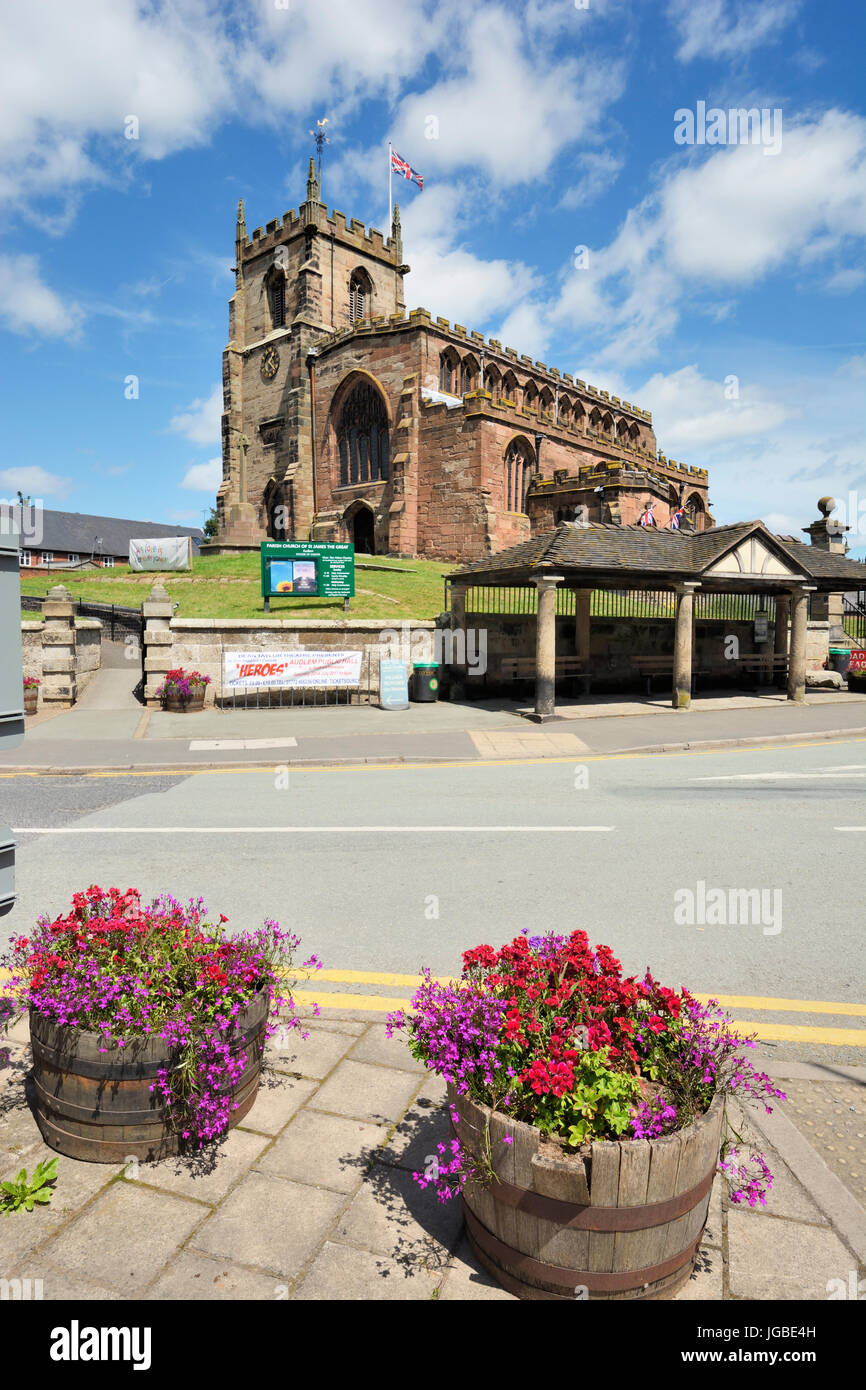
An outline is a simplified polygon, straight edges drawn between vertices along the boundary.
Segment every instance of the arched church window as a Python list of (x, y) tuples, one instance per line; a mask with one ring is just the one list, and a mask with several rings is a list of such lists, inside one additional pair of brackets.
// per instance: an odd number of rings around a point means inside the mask
[(479, 366), (474, 357), (470, 355), (461, 360), (460, 367), (460, 395), (476, 390), (479, 370)]
[(384, 402), (380, 394), (369, 382), (361, 381), (351, 391), (345, 401), (340, 412), (337, 434), (341, 486), (385, 480), (389, 477), (390, 464), (388, 422)]
[(525, 512), (525, 500), (534, 459), (531, 448), (526, 441), (517, 439), (511, 442), (507, 449), (505, 458), (506, 510), (513, 512)]
[(459, 359), (452, 349), (448, 349), (440, 355), (440, 390), (447, 394), (455, 395), (459, 394)]
[(692, 494), (687, 499), (685, 505), (686, 516), (694, 529), (700, 532), (704, 527), (704, 514), (705, 510), (703, 502), (701, 498), (698, 494)]
[(502, 397), (519, 405), (518, 393), (518, 388), (516, 379), (513, 373), (508, 371), (503, 379), (502, 388)]
[(369, 278), (363, 270), (355, 270), (351, 276), (349, 290), (349, 303), (350, 321), (353, 323), (360, 319), (368, 317), (370, 313), (372, 300), (371, 285)]

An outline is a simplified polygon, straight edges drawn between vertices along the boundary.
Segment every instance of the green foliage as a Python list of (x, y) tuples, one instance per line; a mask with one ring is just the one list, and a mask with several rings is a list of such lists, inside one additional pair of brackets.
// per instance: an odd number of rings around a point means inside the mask
[(575, 1067), (575, 1078), (573, 1088), (557, 1099), (551, 1094), (545, 1097), (545, 1114), (536, 1121), (538, 1127), (549, 1133), (556, 1133), (567, 1138), (567, 1148), (576, 1149), (588, 1139), (611, 1139), (622, 1135), (629, 1126), (632, 1109), (642, 1094), (636, 1077), (621, 1071), (611, 1070), (607, 1048), (595, 1052), (582, 1051)]
[(216, 537), (218, 530), (218, 518), (216, 509), (212, 506), (210, 515), (204, 523), (203, 532), (206, 538), (210, 539)]
[(43, 1205), (49, 1203), (53, 1194), (53, 1184), (56, 1180), (58, 1158), (45, 1162), (39, 1163), (33, 1172), (32, 1178), (28, 1178), (26, 1169), (22, 1169), (13, 1181), (0, 1182), (0, 1213), (7, 1215), (13, 1212), (23, 1210), (32, 1212), (35, 1205)]

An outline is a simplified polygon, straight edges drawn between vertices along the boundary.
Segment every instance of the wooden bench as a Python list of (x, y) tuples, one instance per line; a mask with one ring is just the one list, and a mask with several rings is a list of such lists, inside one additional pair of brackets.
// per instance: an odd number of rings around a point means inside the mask
[[(584, 695), (589, 693), (592, 672), (586, 670), (581, 659), (576, 656), (556, 657), (555, 668), (555, 680), (574, 679), (581, 679)], [(536, 675), (536, 661), (534, 657), (504, 657), (500, 663), (500, 677), (504, 680), (534, 680)]]
[[(700, 665), (692, 668), (692, 694), (698, 678), (705, 679), (724, 678), (741, 671), (784, 677), (787, 667), (786, 655), (772, 656), (755, 653), (726, 662)], [(638, 674), (647, 679), (647, 695), (652, 694), (652, 681), (655, 676), (666, 675), (673, 679), (673, 653), (649, 656), (632, 656), (631, 661)]]

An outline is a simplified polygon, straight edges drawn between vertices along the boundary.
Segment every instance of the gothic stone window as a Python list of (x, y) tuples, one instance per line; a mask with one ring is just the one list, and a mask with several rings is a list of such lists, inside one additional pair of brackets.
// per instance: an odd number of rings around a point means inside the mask
[(460, 359), (453, 349), (449, 349), (440, 354), (440, 390), (447, 394), (458, 395), (459, 391)]
[(460, 369), (460, 395), (476, 390), (479, 371), (479, 367), (474, 357), (470, 355), (461, 360)]
[(366, 318), (370, 315), (372, 299), (372, 288), (370, 280), (365, 271), (357, 268), (353, 273), (350, 280), (349, 296), (350, 320), (353, 324), (357, 320)]
[(389, 439), (387, 415), (382, 397), (374, 387), (366, 382), (359, 382), (349, 394), (340, 413), (337, 436), (340, 470), (340, 486), (386, 480), (389, 476)]
[(525, 512), (525, 500), (533, 460), (532, 451), (526, 442), (518, 439), (513, 441), (508, 447), (505, 458), (506, 509), (511, 512)]

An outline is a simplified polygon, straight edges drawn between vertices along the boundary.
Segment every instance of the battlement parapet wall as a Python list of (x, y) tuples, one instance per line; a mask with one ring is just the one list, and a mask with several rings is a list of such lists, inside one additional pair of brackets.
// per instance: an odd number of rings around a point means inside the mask
[(335, 209), (329, 213), (327, 206), (321, 203), (306, 203), (254, 229), (240, 245), (244, 261), (251, 260), (287, 242), (313, 226), (319, 234), (329, 237), (332, 233), (343, 245), (355, 246), (359, 252), (378, 257), (393, 265), (401, 263), (402, 253), (399, 241), (386, 237), (379, 229), (354, 218), (348, 219), (342, 211)]
[[(484, 353), (485, 365), (494, 364), (509, 370), (512, 363), (520, 365), (542, 384), (547, 384), (552, 388), (562, 385), (592, 406), (607, 410), (611, 408), (652, 425), (652, 413), (556, 368), (551, 368), (525, 354), (519, 356), (515, 349), (502, 347), (501, 341), (494, 338), (485, 339), (483, 334), (440, 316), (434, 317), (427, 308), (416, 308), (404, 315), (393, 315), (386, 320), (378, 320), (380, 331), (400, 331), (408, 327), (426, 326), (439, 336), (453, 341), (455, 346), (475, 348)], [(320, 354), (355, 333), (369, 332), (369, 322), (347, 330), (339, 330), (320, 339), (316, 345)]]

